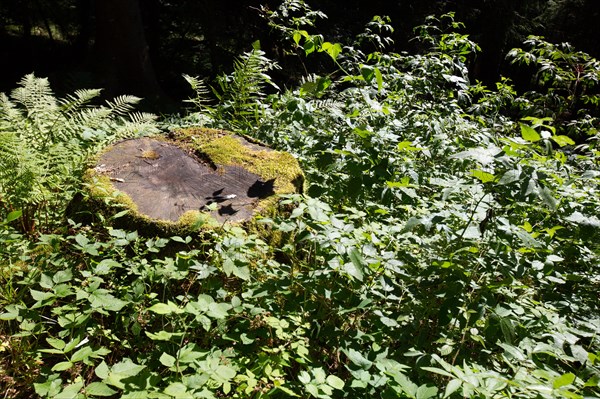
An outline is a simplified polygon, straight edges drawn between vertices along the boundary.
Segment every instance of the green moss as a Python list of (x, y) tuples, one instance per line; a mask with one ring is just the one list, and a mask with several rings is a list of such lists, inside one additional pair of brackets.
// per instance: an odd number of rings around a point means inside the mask
[[(188, 128), (175, 131), (175, 139), (184, 143), (191, 149), (204, 155), (217, 166), (240, 166), (257, 175), (266, 181), (275, 179), (275, 194), (287, 194), (302, 191), (304, 177), (301, 169), (297, 161), (291, 154), (269, 149), (246, 138), (242, 138), (226, 131), (202, 128)], [(249, 145), (244, 143), (245, 139)]]

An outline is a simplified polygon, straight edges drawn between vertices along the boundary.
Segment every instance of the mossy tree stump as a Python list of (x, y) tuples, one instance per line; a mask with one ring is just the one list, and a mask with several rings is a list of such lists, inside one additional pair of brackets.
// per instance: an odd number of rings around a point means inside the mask
[(200, 128), (188, 128), (175, 131), (164, 137), (149, 137), (126, 140), (114, 144), (99, 155), (95, 167), (88, 171), (87, 178), (92, 198), (116, 204), (129, 210), (129, 218), (133, 224), (138, 223), (142, 226), (152, 226), (151, 230), (176, 232), (187, 227), (202, 225), (211, 226), (227, 223), (242, 223), (250, 220), (256, 215), (270, 212), (275, 204), (277, 195), (302, 192), (303, 175), (296, 159), (287, 153), (276, 151), (230, 132)]

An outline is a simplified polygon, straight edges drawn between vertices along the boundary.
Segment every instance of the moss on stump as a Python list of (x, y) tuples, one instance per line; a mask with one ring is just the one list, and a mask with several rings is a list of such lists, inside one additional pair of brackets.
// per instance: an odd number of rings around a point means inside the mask
[(98, 156), (95, 167), (89, 169), (86, 175), (90, 196), (94, 202), (109, 208), (119, 207), (127, 210), (128, 227), (155, 234), (159, 232), (170, 234), (178, 234), (204, 227), (216, 226), (225, 223), (246, 223), (256, 216), (271, 213), (276, 203), (277, 195), (302, 192), (303, 174), (296, 159), (290, 154), (273, 150), (263, 145), (227, 131), (201, 128), (188, 128), (175, 131), (166, 136), (139, 138), (121, 141), (111, 146)]

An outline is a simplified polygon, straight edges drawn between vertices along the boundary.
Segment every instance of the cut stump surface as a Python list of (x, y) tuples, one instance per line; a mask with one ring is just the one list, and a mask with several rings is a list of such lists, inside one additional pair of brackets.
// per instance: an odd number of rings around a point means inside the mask
[[(259, 210), (261, 201), (279, 192), (276, 188), (278, 184), (277, 177), (263, 176), (253, 172), (245, 165), (234, 162), (227, 164), (218, 164), (211, 159), (210, 154), (204, 154), (200, 147), (197, 156), (190, 150), (190, 146), (180, 145), (176, 141), (148, 138), (139, 138), (122, 141), (114, 145), (101, 155), (94, 170), (95, 174), (108, 176), (114, 189), (126, 194), (137, 207), (137, 212), (146, 217), (163, 221), (177, 222), (186, 212), (193, 211), (210, 214), (217, 222), (239, 222), (249, 220)], [(278, 153), (265, 147), (252, 143), (238, 136), (229, 135), (236, 138), (250, 153), (258, 156), (256, 162), (261, 162), (259, 154), (266, 152)]]

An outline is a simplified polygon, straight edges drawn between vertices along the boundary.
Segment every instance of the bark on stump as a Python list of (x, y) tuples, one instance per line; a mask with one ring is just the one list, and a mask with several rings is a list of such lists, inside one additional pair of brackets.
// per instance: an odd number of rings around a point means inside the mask
[(176, 131), (165, 137), (149, 137), (126, 140), (116, 143), (99, 156), (95, 167), (89, 170), (88, 178), (92, 198), (106, 202), (109, 198), (118, 205), (128, 209), (133, 223), (156, 227), (151, 229), (173, 233), (199, 223), (203, 225), (221, 225), (225, 223), (241, 223), (251, 220), (255, 215), (269, 212), (276, 202), (276, 194), (286, 194), (302, 192), (303, 176), (297, 161), (290, 154), (273, 150), (230, 132), (199, 128), (189, 128)]

